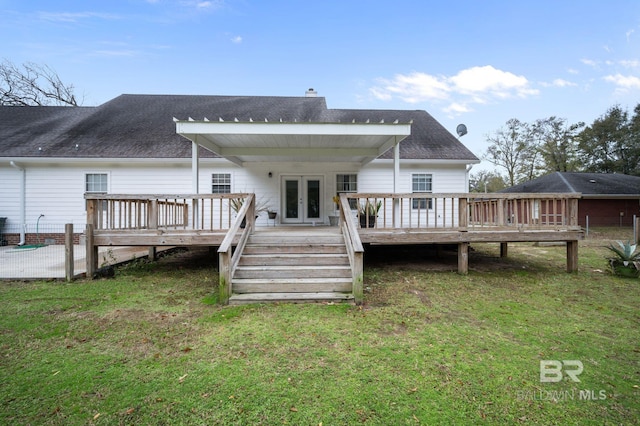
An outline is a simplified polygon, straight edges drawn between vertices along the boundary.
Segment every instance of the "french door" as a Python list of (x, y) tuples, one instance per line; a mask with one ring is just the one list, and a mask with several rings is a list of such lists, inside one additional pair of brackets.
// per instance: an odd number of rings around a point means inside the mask
[(314, 223), (322, 221), (323, 176), (282, 176), (281, 198), (282, 202), (282, 223)]

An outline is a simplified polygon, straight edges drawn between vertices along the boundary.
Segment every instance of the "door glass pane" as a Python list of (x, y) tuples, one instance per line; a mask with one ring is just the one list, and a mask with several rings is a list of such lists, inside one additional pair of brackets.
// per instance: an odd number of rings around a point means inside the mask
[(307, 218), (320, 218), (320, 180), (308, 180), (307, 183)]
[(286, 180), (285, 184), (286, 200), (285, 205), (286, 203), (286, 218), (298, 218), (298, 193), (299, 195), (298, 180)]

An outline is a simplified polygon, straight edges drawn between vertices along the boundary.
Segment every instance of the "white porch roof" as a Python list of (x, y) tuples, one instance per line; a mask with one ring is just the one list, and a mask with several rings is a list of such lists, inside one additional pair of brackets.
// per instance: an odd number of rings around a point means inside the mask
[(185, 121), (175, 119), (177, 133), (214, 153), (239, 165), (248, 162), (268, 161), (273, 162), (286, 161), (309, 162), (325, 161), (332, 162), (354, 162), (366, 164), (398, 144), (411, 133), (411, 123), (377, 123), (279, 122), (240, 122), (197, 120), (190, 119)]

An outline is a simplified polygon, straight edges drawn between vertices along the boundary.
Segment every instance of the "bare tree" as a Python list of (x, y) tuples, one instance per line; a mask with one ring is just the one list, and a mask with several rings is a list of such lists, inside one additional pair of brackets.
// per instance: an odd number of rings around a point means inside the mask
[(78, 106), (74, 91), (74, 86), (63, 83), (57, 73), (47, 65), (40, 65), (28, 62), (19, 67), (5, 59), (0, 66), (0, 105), (21, 106), (38, 106), (47, 105), (70, 106)]
[(539, 166), (539, 158), (533, 144), (533, 134), (530, 125), (522, 122), (516, 119), (509, 119), (506, 124), (506, 128), (501, 128), (493, 135), (488, 136), (487, 140), (490, 144), (485, 155), (486, 159), (495, 165), (504, 168), (507, 174), (507, 185), (512, 186), (521, 181), (533, 178)]

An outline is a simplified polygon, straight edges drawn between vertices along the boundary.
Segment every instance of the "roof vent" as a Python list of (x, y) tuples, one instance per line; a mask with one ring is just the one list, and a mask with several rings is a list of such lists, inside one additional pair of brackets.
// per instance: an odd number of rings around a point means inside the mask
[(316, 92), (313, 88), (309, 88), (305, 93), (305, 97), (317, 97), (317, 90)]

